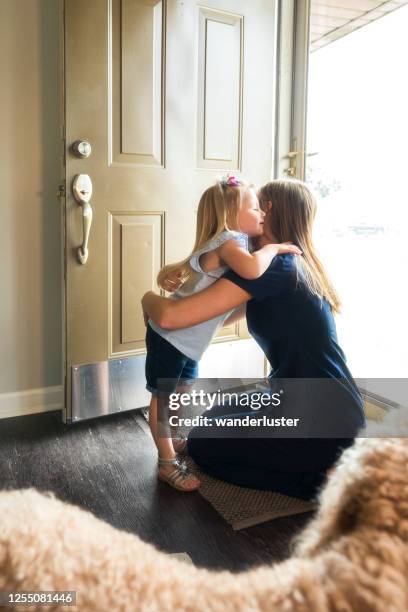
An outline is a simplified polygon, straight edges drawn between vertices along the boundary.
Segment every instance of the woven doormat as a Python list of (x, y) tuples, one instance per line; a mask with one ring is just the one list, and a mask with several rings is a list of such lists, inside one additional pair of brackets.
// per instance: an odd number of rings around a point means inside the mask
[(231, 526), (236, 531), (279, 518), (313, 511), (317, 506), (316, 502), (308, 501), (291, 497), (275, 492), (250, 489), (234, 485), (217, 479), (200, 470), (190, 457), (185, 457), (186, 463), (202, 481), (199, 492)]

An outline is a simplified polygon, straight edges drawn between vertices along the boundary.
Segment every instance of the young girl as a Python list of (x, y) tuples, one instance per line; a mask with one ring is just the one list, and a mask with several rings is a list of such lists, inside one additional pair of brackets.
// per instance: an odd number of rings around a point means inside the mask
[[(173, 294), (173, 299), (179, 299), (200, 291), (209, 286), (230, 269), (246, 279), (256, 279), (266, 271), (275, 255), (290, 252), (300, 254), (298, 247), (287, 244), (269, 244), (250, 254), (248, 248), (248, 239), (263, 235), (263, 221), (265, 213), (261, 211), (253, 186), (229, 174), (205, 191), (200, 200), (198, 209), (196, 239), (192, 254), (183, 261), (166, 266), (159, 272), (158, 283), (163, 289), (170, 290), (182, 283), (182, 288)], [(191, 491), (197, 489), (201, 483), (186, 467), (175, 454), (182, 452), (186, 441), (158, 436), (157, 397), (159, 392), (169, 395), (184, 381), (190, 381), (197, 377), (198, 362), (217, 331), (225, 322), (230, 313), (191, 327), (172, 331), (163, 328), (148, 320), (146, 339), (146, 387), (152, 394), (149, 412), (149, 422), (153, 438), (158, 450), (158, 477), (180, 491)], [(160, 379), (170, 379), (165, 388), (158, 388)]]

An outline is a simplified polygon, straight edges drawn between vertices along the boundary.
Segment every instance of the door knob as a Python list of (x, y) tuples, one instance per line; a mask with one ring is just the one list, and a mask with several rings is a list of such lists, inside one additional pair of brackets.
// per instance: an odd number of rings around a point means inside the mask
[(78, 204), (82, 206), (83, 228), (83, 240), (82, 245), (78, 249), (78, 259), (81, 264), (85, 264), (87, 261), (89, 253), (88, 249), (88, 245), (93, 213), (90, 203), (93, 188), (91, 179), (88, 175), (80, 174), (75, 177), (73, 181), (72, 189), (74, 197)]

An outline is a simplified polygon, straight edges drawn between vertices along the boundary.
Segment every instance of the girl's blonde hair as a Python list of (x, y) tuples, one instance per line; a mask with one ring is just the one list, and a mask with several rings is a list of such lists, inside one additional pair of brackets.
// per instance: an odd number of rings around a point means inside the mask
[(164, 266), (157, 275), (158, 286), (163, 287), (163, 283), (167, 278), (179, 276), (181, 283), (189, 278), (193, 271), (189, 263), (192, 254), (203, 247), (208, 241), (217, 238), (224, 230), (238, 230), (238, 213), (241, 207), (244, 195), (248, 189), (254, 186), (245, 181), (234, 179), (237, 184), (229, 184), (227, 178), (216, 182), (214, 186), (208, 188), (202, 195), (199, 202), (197, 214), (196, 239), (193, 250), (188, 257), (181, 261)]
[[(311, 292), (322, 299), (326, 299), (335, 313), (340, 311), (340, 300), (316, 252), (312, 238), (312, 229), (316, 211), (316, 201), (314, 195), (305, 183), (299, 180), (288, 179), (284, 180), (274, 180), (261, 188), (258, 194), (261, 208), (266, 212), (265, 227), (269, 227), (277, 242), (292, 242), (302, 250), (303, 255), (296, 258), (298, 274)], [(272, 203), (271, 211), (268, 215), (268, 202)]]

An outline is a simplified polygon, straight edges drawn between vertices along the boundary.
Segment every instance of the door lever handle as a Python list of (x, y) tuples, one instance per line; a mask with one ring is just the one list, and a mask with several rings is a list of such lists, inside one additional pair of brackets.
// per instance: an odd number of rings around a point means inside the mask
[(88, 246), (89, 238), (92, 222), (93, 212), (90, 203), (92, 192), (92, 183), (91, 179), (88, 175), (80, 174), (75, 177), (73, 181), (72, 189), (74, 197), (77, 202), (82, 208), (83, 230), (83, 239), (82, 246), (79, 247), (77, 253), (79, 262), (84, 265), (87, 261), (89, 253)]

